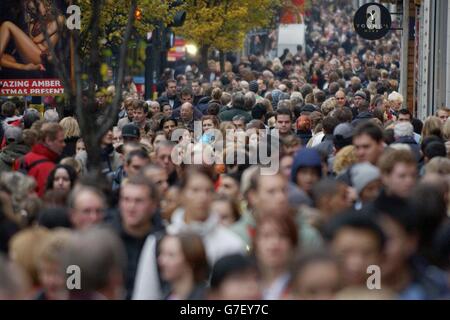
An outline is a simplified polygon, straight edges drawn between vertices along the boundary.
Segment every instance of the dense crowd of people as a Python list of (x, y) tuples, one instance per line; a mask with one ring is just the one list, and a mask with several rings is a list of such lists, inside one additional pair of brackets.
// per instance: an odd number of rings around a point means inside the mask
[[(103, 136), (100, 147), (102, 159), (99, 176), (92, 173), (76, 115), (67, 116), (59, 114), (49, 99), (44, 114), (26, 106), (21, 99), (8, 99), (1, 104), (0, 199), (0, 299), (66, 300), (71, 299), (268, 299), (444, 299), (450, 297), (450, 226), (449, 222), (450, 166), (450, 109), (442, 107), (425, 119), (416, 119), (399, 92), (399, 40), (394, 32), (381, 41), (367, 42), (357, 37), (351, 25), (351, 7), (322, 0), (322, 5), (313, 7), (307, 21), (309, 30), (305, 46), (271, 60), (262, 51), (236, 62), (227, 61), (222, 72), (217, 61), (209, 60), (208, 70), (200, 70), (195, 62), (163, 72), (158, 99), (144, 101), (129, 77), (122, 93), (123, 101), (116, 125)], [(101, 108), (108, 109), (108, 99), (99, 91), (98, 103)], [(81, 270), (79, 281), (72, 277), (73, 265)]]

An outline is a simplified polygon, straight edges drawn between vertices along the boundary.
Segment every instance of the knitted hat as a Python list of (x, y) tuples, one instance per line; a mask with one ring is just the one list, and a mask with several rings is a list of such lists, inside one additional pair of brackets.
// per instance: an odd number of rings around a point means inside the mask
[(252, 92), (257, 93), (258, 91), (258, 84), (256, 80), (253, 80), (249, 82), (249, 90)]
[(380, 170), (375, 166), (367, 162), (365, 163), (361, 163), (354, 165), (351, 169), (351, 181), (353, 186), (356, 190), (359, 195), (363, 189), (370, 183), (380, 178)]

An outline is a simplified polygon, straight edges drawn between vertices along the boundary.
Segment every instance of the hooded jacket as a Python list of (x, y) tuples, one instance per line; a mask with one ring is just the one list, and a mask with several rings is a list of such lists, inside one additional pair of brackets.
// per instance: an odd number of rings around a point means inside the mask
[(296, 183), (297, 177), (297, 173), (300, 168), (309, 167), (318, 168), (320, 177), (322, 174), (322, 167), (321, 158), (319, 152), (314, 149), (310, 148), (303, 148), (298, 151), (295, 156), (293, 162), (291, 170), (291, 182)]

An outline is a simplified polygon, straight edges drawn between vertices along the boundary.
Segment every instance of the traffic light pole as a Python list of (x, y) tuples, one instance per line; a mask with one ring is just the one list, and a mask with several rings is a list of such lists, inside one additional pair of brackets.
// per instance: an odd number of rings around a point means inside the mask
[(160, 74), (161, 60), (161, 29), (163, 25), (161, 22), (158, 22), (157, 27), (153, 30), (151, 40), (147, 44), (146, 52), (145, 69), (145, 99), (147, 100), (155, 98), (155, 94), (157, 91), (156, 87), (158, 82), (158, 78)]

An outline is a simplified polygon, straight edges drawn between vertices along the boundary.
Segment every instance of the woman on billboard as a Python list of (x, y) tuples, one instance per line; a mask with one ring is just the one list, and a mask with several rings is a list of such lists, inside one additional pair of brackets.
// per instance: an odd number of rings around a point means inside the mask
[[(25, 18), (27, 30), (23, 30), (12, 22), (8, 21), (3, 22), (0, 27), (0, 68), (5, 68), (28, 71), (46, 71), (45, 66), (52, 58), (43, 28), (46, 29), (51, 44), (54, 48), (60, 37), (58, 32), (62, 27), (64, 23), (64, 17), (52, 3), (52, 0), (24, 0), (23, 4), (25, 11)], [(14, 50), (11, 54), (5, 52), (11, 40), (15, 43)], [(18, 61), (14, 56), (17, 51), (22, 61)]]

